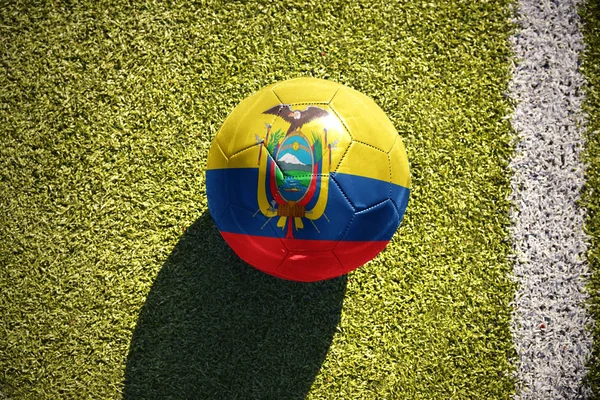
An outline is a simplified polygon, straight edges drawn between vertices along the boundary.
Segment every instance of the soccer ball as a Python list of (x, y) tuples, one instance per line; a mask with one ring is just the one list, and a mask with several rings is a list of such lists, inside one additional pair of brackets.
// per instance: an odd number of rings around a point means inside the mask
[(253, 266), (271, 275), (295, 281), (316, 281), (340, 276), (361, 266), (382, 251), (398, 228), (408, 203), (410, 178), (407, 156), (402, 142), (392, 123), (374, 101), (357, 91), (335, 82), (311, 78), (299, 78), (273, 84), (248, 97), (235, 108), (218, 131), (209, 151), (206, 179), (209, 210), (222, 236), (239, 257)]

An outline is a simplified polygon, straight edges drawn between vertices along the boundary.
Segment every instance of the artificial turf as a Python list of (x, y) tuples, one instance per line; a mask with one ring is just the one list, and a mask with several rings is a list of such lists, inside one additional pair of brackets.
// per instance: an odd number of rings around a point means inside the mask
[[(589, 307), (594, 321), (599, 321), (600, 315), (600, 196), (598, 192), (600, 185), (600, 0), (587, 0), (580, 10), (583, 22), (583, 32), (586, 46), (586, 50), (582, 56), (582, 70), (587, 80), (585, 109), (586, 117), (586, 150), (584, 156), (586, 167), (586, 186), (583, 194), (582, 203), (587, 209), (586, 231), (590, 239), (590, 247), (586, 257), (590, 267), (591, 277), (588, 287), (590, 296)], [(594, 338), (592, 353), (589, 364), (588, 381), (594, 393), (594, 398), (600, 398), (600, 325), (596, 323), (590, 327)]]
[[(378, 399), (383, 398), (508, 398), (514, 389), (510, 360), (514, 355), (509, 327), (513, 286), (509, 279), (508, 160), (511, 154), (510, 105), (506, 95), (509, 73), (510, 1), (478, 2), (452, 0), (432, 2), (342, 1), (278, 2), (112, 2), (108, 1), (10, 2), (0, 9), (0, 208), (0, 393), (15, 398), (224, 398)], [(269, 83), (298, 76), (312, 76), (342, 82), (374, 98), (396, 126), (407, 148), (412, 174), (411, 200), (401, 227), (386, 250), (373, 261), (344, 278), (313, 284), (287, 282), (259, 273), (237, 259), (218, 235), (207, 211), (204, 171), (209, 144), (226, 116), (243, 98)]]

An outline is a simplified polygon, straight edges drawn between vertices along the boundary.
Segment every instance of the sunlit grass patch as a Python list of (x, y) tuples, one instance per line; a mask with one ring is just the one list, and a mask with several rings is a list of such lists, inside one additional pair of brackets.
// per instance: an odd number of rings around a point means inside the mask
[[(306, 3), (242, 2), (195, 4), (188, 2), (139, 2), (132, 5), (104, 1), (76, 3), (10, 4), (0, 12), (0, 50), (3, 72), (0, 77), (0, 204), (3, 214), (0, 224), (0, 392), (13, 397), (115, 397), (124, 392), (133, 398), (196, 397), (205, 388), (218, 391), (220, 377), (237, 376), (237, 383), (222, 389), (243, 399), (248, 386), (255, 392), (284, 388), (291, 375), (263, 376), (255, 371), (257, 357), (245, 363), (237, 354), (251, 355), (302, 370), (302, 379), (314, 374), (314, 382), (287, 386), (312, 399), (427, 398), (508, 398), (513, 388), (509, 358), (513, 355), (509, 324), (513, 287), (508, 279), (508, 190), (507, 163), (511, 153), (508, 101), (504, 98), (509, 77), (508, 2), (310, 2)], [(412, 175), (412, 194), (404, 222), (388, 248), (372, 262), (349, 275), (347, 285), (303, 287), (279, 284), (245, 271), (214, 234), (207, 216), (203, 169), (211, 139), (226, 116), (245, 96), (274, 81), (305, 75), (339, 81), (373, 97), (394, 122), (407, 147)], [(336, 331), (327, 352), (301, 362), (302, 341), (325, 345), (329, 331), (309, 330), (310, 324), (332, 323)], [(207, 343), (192, 334), (207, 329), (205, 321), (218, 321), (228, 340)], [(336, 303), (318, 289), (344, 292), (341, 314), (321, 316), (307, 307), (313, 305), (334, 314)], [(308, 327), (296, 325), (289, 310), (280, 309), (288, 304)], [(259, 314), (256, 328), (243, 305)], [(282, 336), (296, 345), (287, 350), (281, 348)], [(265, 341), (252, 349), (247, 337)], [(283, 295), (280, 305), (268, 302)], [(140, 313), (148, 298), (148, 314)], [(132, 345), (134, 330), (140, 339)]]

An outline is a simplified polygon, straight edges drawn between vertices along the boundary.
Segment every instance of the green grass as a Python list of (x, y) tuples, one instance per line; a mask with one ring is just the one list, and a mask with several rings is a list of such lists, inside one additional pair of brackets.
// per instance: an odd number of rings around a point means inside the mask
[[(511, 154), (508, 100), (504, 98), (509, 77), (509, 0), (490, 3), (453, 0), (433, 2), (337, 1), (294, 2), (136, 2), (130, 5), (109, 1), (11, 2), (0, 10), (0, 210), (0, 393), (15, 398), (135, 398), (192, 398), (211, 394), (218, 398), (380, 399), (385, 398), (508, 398), (513, 390), (510, 361), (513, 354), (509, 325), (513, 287), (507, 277), (509, 270), (507, 161)], [(308, 285), (282, 281), (252, 270), (229, 251), (208, 216), (203, 171), (210, 142), (226, 115), (246, 96), (271, 82), (298, 76), (311, 76), (339, 81), (373, 97), (400, 130), (410, 158), (413, 191), (404, 222), (387, 249), (372, 262), (343, 279)]]
[[(584, 158), (587, 165), (586, 174), (586, 187), (583, 194), (583, 204), (588, 210), (586, 230), (591, 239), (590, 248), (587, 255), (592, 275), (588, 288), (590, 295), (590, 310), (595, 321), (600, 321), (600, 197), (596, 191), (600, 186), (600, 2), (596, 0), (588, 0), (580, 12), (584, 21), (583, 30), (586, 45), (582, 68), (588, 83), (586, 94), (585, 111), (587, 115), (587, 144)], [(600, 398), (600, 326), (596, 323), (592, 330), (594, 340), (592, 355), (589, 364), (588, 380), (593, 390), (595, 398)]]

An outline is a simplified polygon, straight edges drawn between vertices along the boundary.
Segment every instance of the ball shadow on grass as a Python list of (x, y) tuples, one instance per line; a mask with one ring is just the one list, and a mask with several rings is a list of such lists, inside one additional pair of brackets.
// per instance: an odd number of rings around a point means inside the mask
[(346, 284), (346, 276), (323, 282), (309, 283), (290, 282), (264, 274), (238, 259), (220, 236), (209, 214), (205, 213), (186, 231), (159, 273), (141, 311), (131, 342), (125, 372), (124, 399), (167, 398), (212, 399), (300, 399), (306, 396), (324, 360), (340, 318)]

